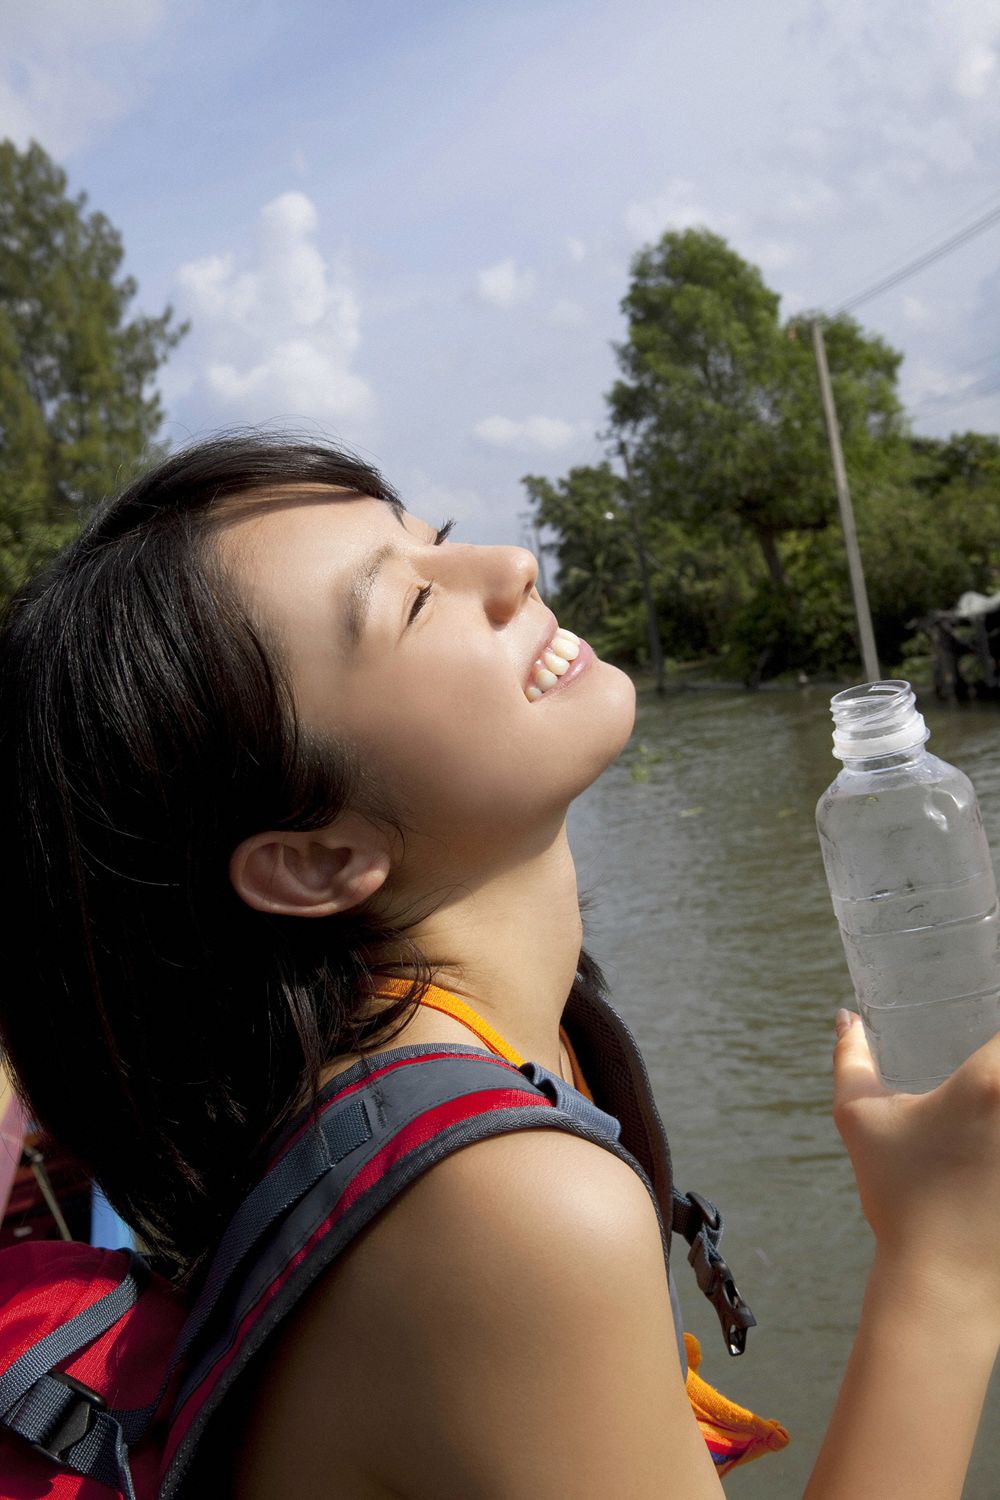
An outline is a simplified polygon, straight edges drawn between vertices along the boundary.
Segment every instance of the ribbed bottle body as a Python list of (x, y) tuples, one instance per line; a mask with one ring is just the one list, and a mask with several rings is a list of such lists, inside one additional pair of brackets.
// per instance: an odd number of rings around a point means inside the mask
[(817, 820), (825, 868), (858, 1005), (883, 1079), (892, 1089), (919, 1092), (933, 1087), (1000, 1029), (1000, 918), (994, 872), (975, 791), (963, 772), (925, 751), (921, 741), (881, 756), (846, 757), (843, 771), (818, 801)]

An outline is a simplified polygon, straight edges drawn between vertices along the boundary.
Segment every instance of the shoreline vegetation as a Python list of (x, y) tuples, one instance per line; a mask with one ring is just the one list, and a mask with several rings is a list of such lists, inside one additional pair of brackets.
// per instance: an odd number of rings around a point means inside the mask
[[(843, 689), (860, 683), (864, 680), (860, 660), (855, 676), (847, 672), (807, 674), (790, 670), (755, 684), (740, 680), (727, 673), (723, 659), (716, 661), (702, 659), (689, 662), (665, 662), (663, 677), (664, 694), (692, 691), (783, 692), (818, 690), (832, 694)], [(929, 665), (916, 668), (907, 662), (905, 671), (885, 669), (883, 679), (904, 677), (918, 693), (933, 693), (933, 682)], [(656, 696), (655, 675), (646, 667), (620, 661), (615, 664), (627, 673), (642, 696)]]
[[(861, 683), (865, 680), (859, 654), (855, 670), (821, 671), (809, 673), (802, 669), (791, 669), (753, 682), (735, 677), (723, 656), (676, 661), (664, 660), (662, 678), (664, 695), (686, 691), (781, 692), (821, 690), (830, 694)], [(938, 691), (932, 657), (912, 654), (904, 662), (882, 665), (881, 680), (907, 680), (918, 694), (962, 707), (973, 705), (1000, 707), (1000, 695), (973, 682), (964, 694), (943, 694)], [(639, 694), (655, 697), (657, 690), (655, 673), (647, 665), (620, 659), (613, 662), (631, 678)]]
[(691, 229), (667, 233), (635, 256), (622, 306), (627, 335), (615, 348), (620, 375), (606, 395), (605, 462), (573, 468), (560, 478), (524, 475), (534, 545), (557, 569), (552, 607), (607, 658), (638, 669), (662, 656), (669, 682), (762, 686), (766, 682), (860, 680), (855, 618), (810, 328), (822, 327), (882, 676), (899, 676), (955, 697), (999, 694), (1000, 660), (966, 663), (977, 651), (960, 640), (962, 676), (951, 670), (933, 630), (965, 598), (1000, 590), (1000, 436), (973, 432), (942, 438), (914, 434), (897, 389), (903, 355), (848, 316), (806, 310), (784, 320), (761, 272), (713, 232)]

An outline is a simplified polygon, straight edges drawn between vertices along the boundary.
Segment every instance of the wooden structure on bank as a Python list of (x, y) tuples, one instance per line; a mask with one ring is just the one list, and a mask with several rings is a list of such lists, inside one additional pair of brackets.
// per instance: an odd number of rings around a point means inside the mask
[(934, 611), (914, 622), (930, 639), (935, 694), (940, 698), (951, 701), (979, 697), (1000, 699), (1000, 592), (987, 596), (973, 591), (962, 595), (954, 609)]

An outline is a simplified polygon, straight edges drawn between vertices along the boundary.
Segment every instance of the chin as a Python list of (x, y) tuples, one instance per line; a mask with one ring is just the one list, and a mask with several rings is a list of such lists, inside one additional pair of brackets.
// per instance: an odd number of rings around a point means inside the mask
[(614, 674), (614, 689), (609, 694), (607, 725), (609, 736), (613, 741), (613, 749), (606, 763), (610, 764), (622, 752), (630, 737), (634, 726), (636, 707), (636, 690), (632, 679), (619, 668), (604, 664), (609, 672)]
[(594, 707), (594, 723), (596, 732), (592, 744), (592, 753), (586, 778), (573, 795), (577, 795), (597, 779), (618, 757), (628, 742), (634, 726), (636, 701), (636, 690), (631, 678), (622, 670), (602, 661), (599, 668), (605, 678), (599, 700)]

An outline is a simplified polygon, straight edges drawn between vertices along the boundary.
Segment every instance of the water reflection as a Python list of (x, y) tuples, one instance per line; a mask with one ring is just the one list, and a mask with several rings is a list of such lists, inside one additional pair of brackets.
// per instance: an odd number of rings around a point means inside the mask
[[(571, 810), (570, 831), (583, 889), (594, 897), (587, 919), (588, 945), (606, 968), (617, 1003), (639, 1036), (672, 1143), (678, 1182), (716, 1197), (727, 1213), (727, 1253), (760, 1322), (743, 1360), (728, 1359), (712, 1313), (680, 1267), (686, 1322), (705, 1345), (705, 1374), (736, 1399), (787, 1423), (794, 1439), (786, 1453), (735, 1472), (726, 1489), (749, 1500), (800, 1495), (832, 1404), (855, 1324), (872, 1242), (857, 1205), (850, 1169), (829, 1115), (833, 1012), (852, 992), (827, 892), (814, 824), (815, 802), (836, 773), (826, 690), (811, 688), (801, 692), (692, 692), (641, 699), (635, 735), (623, 758)], [(976, 784), (995, 858), (1000, 849), (1000, 715), (995, 708), (950, 710), (921, 702), (932, 733), (930, 750), (962, 767)], [(1000, 1482), (1000, 1381), (993, 1382), (965, 1500), (995, 1500)]]

